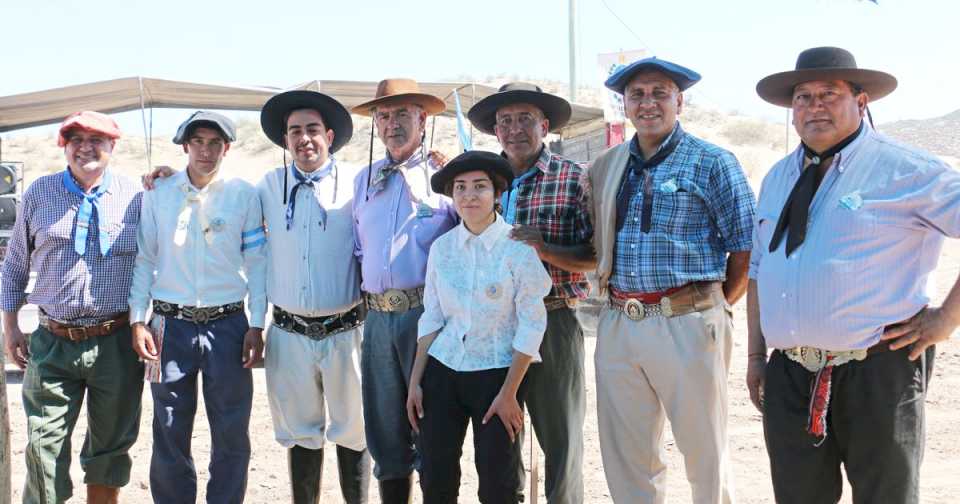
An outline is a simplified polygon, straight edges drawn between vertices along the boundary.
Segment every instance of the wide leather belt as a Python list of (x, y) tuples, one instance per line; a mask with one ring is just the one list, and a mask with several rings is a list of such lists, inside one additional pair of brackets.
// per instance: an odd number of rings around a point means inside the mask
[(291, 313), (277, 306), (273, 307), (273, 324), (289, 332), (300, 334), (315, 340), (320, 340), (332, 335), (352, 329), (362, 324), (367, 311), (362, 303), (349, 310), (341, 313), (320, 317), (306, 317)]
[(639, 321), (652, 316), (673, 317), (706, 310), (714, 307), (724, 302), (721, 284), (717, 282), (697, 282), (686, 285), (668, 295), (661, 296), (658, 303), (644, 303), (635, 297), (623, 297), (612, 295), (608, 298), (610, 307), (621, 311), (632, 320)]
[(866, 349), (839, 351), (833, 351), (804, 346), (800, 346), (779, 350), (789, 359), (800, 364), (810, 372), (817, 372), (828, 365), (839, 366), (854, 361), (861, 361), (872, 355), (889, 351), (890, 341), (881, 341)]
[(156, 314), (166, 316), (199, 324), (204, 324), (224, 318), (244, 309), (244, 303), (240, 301), (217, 306), (203, 307), (194, 307), (154, 300), (153, 303), (153, 312)]
[(368, 309), (383, 312), (403, 312), (423, 305), (423, 287), (409, 289), (390, 289), (381, 294), (377, 294), (365, 292), (364, 295)]
[(39, 320), (40, 325), (56, 336), (72, 341), (77, 342), (86, 340), (90, 338), (108, 335), (129, 324), (129, 312), (124, 312), (116, 315), (112, 318), (96, 324), (86, 325), (73, 325), (56, 321), (48, 317), (41, 313)]

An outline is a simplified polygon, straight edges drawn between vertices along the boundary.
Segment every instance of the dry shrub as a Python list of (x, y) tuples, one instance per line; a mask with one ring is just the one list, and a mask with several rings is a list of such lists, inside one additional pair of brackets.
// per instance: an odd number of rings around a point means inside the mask
[(728, 140), (734, 145), (741, 146), (751, 145), (762, 146), (777, 149), (782, 148), (784, 140), (781, 129), (777, 126), (769, 123), (745, 119), (735, 119), (729, 121), (720, 128), (720, 134)]

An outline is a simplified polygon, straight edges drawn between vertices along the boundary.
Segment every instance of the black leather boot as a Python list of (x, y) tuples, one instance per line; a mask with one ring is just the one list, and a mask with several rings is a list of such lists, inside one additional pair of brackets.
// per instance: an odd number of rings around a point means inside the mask
[(293, 504), (318, 504), (320, 499), (320, 486), (323, 462), (323, 449), (312, 450), (299, 446), (294, 446), (288, 450), (289, 473), (291, 482)]
[(341, 491), (346, 504), (366, 504), (368, 500), (368, 492), (371, 469), (371, 459), (367, 450), (355, 451), (337, 444), (336, 450)]
[(412, 475), (406, 478), (385, 480), (379, 481), (379, 491), (382, 504), (409, 504), (411, 501)]

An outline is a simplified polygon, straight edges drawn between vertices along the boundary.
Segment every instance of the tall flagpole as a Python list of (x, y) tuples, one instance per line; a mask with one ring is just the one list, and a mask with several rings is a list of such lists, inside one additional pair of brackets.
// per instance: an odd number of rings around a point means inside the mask
[(576, 46), (575, 15), (575, 10), (576, 0), (569, 0), (569, 84), (570, 91), (569, 94), (571, 102), (575, 102), (577, 86), (576, 77)]

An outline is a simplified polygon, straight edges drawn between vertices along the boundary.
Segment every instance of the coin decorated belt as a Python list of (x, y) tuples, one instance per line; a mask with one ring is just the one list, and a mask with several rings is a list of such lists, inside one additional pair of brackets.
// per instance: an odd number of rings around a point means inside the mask
[(389, 289), (381, 294), (377, 294), (365, 292), (364, 295), (368, 309), (383, 312), (403, 312), (423, 305), (423, 286), (410, 289)]
[(362, 324), (365, 317), (366, 309), (362, 303), (345, 312), (321, 317), (309, 317), (293, 314), (275, 305), (273, 309), (273, 324), (287, 331), (299, 334), (315, 340), (320, 340), (332, 335), (349, 330)]
[(244, 303), (240, 301), (217, 306), (203, 307), (195, 307), (155, 300), (153, 302), (153, 312), (157, 314), (199, 324), (204, 324), (221, 319), (240, 311), (244, 310)]

